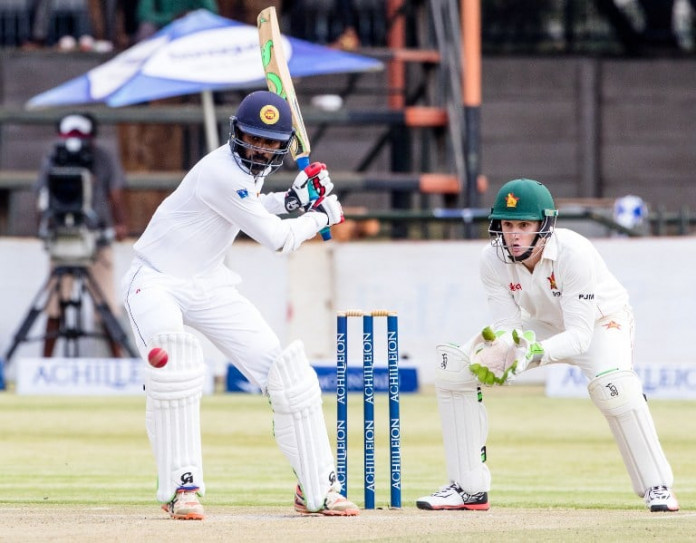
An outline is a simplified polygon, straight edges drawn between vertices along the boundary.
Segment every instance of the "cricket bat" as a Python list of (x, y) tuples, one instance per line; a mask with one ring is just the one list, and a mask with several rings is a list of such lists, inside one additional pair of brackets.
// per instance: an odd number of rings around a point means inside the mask
[[(283, 48), (282, 39), (275, 7), (267, 7), (259, 13), (257, 20), (262, 61), (268, 89), (286, 100), (291, 110), (293, 127), (295, 131), (295, 141), (291, 148), (291, 154), (299, 170), (306, 168), (310, 163), (309, 157), (311, 149), (309, 139), (296, 95)], [(331, 239), (330, 229), (327, 227), (321, 230), (322, 237), (325, 241)], [(310, 186), (310, 199), (314, 200), (319, 197)]]

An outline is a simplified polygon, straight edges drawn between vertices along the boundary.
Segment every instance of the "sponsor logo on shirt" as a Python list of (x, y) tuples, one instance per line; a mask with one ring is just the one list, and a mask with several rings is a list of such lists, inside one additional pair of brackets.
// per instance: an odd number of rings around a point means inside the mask
[(515, 283), (517, 284), (510, 283), (509, 286), (510, 291), (514, 292), (517, 291), (521, 291), (522, 289), (522, 287), (520, 283)]
[(244, 199), (245, 198), (249, 196), (248, 190), (246, 189), (240, 189), (236, 191), (240, 198)]
[(594, 294), (579, 294), (578, 297), (578, 299), (583, 300), (593, 300), (595, 296)]

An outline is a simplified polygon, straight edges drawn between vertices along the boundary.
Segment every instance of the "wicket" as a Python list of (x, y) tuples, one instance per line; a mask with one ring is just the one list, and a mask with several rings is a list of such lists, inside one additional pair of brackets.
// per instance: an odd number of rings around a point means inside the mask
[(401, 462), (399, 397), (398, 346), (398, 318), (395, 312), (379, 310), (370, 312), (350, 311), (339, 312), (337, 316), (337, 477), (342, 486), (342, 495), (347, 496), (348, 468), (348, 428), (347, 424), (348, 410), (347, 396), (348, 386), (347, 378), (348, 348), (348, 318), (353, 317), (362, 317), (363, 329), (362, 339), (363, 351), (363, 369), (362, 373), (363, 397), (364, 476), (364, 493), (365, 509), (375, 509), (375, 442), (374, 395), (374, 317), (387, 317), (387, 351), (389, 415), (390, 489), (390, 508), (401, 508)]

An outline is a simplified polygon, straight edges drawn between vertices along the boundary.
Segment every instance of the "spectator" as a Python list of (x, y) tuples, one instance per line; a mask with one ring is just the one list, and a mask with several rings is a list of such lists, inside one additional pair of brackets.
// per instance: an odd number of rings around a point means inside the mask
[(333, 47), (348, 51), (353, 51), (358, 49), (361, 44), (356, 28), (355, 17), (355, 8), (353, 4), (353, 0), (335, 0), (335, 7), (337, 14), (342, 26), (342, 32), (331, 45)]
[(121, 10), (122, 22), (122, 29), (125, 36), (125, 46), (129, 47), (135, 43), (138, 30), (137, 10), (139, 4), (138, 0), (121, 0), (118, 4), (117, 9)]
[(86, 0), (35, 0), (33, 5), (32, 36), (30, 45), (35, 46), (52, 45), (56, 42), (62, 49), (71, 49), (77, 46), (79, 39), (81, 44), (89, 44), (93, 42), (89, 11)]
[[(228, 18), (254, 26), (257, 24), (257, 15), (264, 9), (268, 7), (275, 7), (278, 17), (282, 16), (284, 4), (293, 4), (292, 0), (262, 0), (218, 0), (221, 15)], [(280, 26), (283, 27), (282, 21)]]
[(136, 41), (141, 41), (148, 38), (154, 34), (160, 29), (176, 19), (185, 15), (189, 12), (199, 9), (206, 9), (214, 13), (218, 13), (218, 6), (216, 0), (139, 0), (137, 9), (138, 31), (136, 37)]

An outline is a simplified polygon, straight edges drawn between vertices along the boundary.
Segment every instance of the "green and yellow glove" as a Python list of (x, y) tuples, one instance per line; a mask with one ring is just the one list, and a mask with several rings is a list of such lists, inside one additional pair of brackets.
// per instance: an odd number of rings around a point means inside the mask
[(513, 373), (518, 374), (525, 370), (531, 362), (540, 361), (544, 353), (543, 347), (536, 340), (535, 333), (531, 330), (521, 332), (517, 330), (512, 330), (512, 337), (515, 344), (517, 346), (515, 359), (513, 363)]
[(516, 330), (508, 331), (493, 331), (490, 327), (486, 327), (482, 331), (478, 339), (474, 341), (471, 357), (470, 370), (482, 384), (490, 386), (504, 384), (526, 369), (531, 362), (540, 359), (544, 351), (540, 344), (536, 341), (534, 332), (530, 330), (522, 332)]

